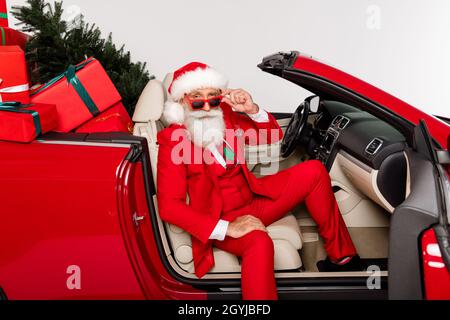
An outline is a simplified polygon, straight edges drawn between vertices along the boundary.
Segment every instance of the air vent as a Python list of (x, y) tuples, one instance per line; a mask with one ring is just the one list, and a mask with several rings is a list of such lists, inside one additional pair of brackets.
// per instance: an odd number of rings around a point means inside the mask
[(371, 155), (375, 155), (379, 150), (383, 144), (383, 140), (382, 140), (378, 138), (374, 138), (367, 147), (365, 151), (369, 154)]
[(348, 118), (344, 117), (343, 116), (339, 124), (339, 129), (341, 130), (345, 129), (348, 124), (349, 124), (350, 120)]
[(336, 127), (340, 122), (342, 120), (342, 116), (337, 116), (332, 122), (332, 126)]

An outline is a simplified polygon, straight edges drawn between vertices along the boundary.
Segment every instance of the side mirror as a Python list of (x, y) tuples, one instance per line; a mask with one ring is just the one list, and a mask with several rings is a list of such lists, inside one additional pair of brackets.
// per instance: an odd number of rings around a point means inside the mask
[(312, 113), (317, 113), (319, 109), (320, 104), (320, 100), (321, 101), (319, 96), (315, 96), (313, 97), (312, 97), (309, 103), (310, 111)]

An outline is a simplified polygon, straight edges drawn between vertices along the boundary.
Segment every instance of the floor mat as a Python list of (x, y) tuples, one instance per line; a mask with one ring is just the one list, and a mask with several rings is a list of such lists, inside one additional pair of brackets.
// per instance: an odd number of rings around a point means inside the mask
[(379, 258), (377, 259), (361, 259), (362, 262), (366, 269), (366, 270), (371, 266), (377, 266), (379, 267), (381, 271), (387, 271), (388, 269), (388, 259), (386, 258)]
[[(361, 259), (361, 262), (364, 270), (368, 270), (369, 268), (374, 271), (373, 266), (374, 266), (378, 267), (380, 271), (387, 271), (388, 267), (388, 259), (386, 258), (378, 258), (376, 259)], [(317, 268), (319, 269), (319, 272), (324, 272), (321, 267), (322, 265), (319, 260), (317, 264)]]

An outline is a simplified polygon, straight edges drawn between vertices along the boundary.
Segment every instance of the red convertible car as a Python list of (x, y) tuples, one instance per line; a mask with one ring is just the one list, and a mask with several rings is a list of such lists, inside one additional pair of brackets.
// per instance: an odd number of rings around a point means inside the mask
[[(273, 113), (284, 132), (283, 142), (268, 146), (249, 146), (247, 152), (249, 169), (257, 176), (267, 174), (272, 167), (281, 170), (307, 159), (319, 159), (327, 166), (341, 212), (360, 255), (367, 264), (367, 272), (321, 272), (316, 264), (326, 256), (315, 223), (302, 205), (268, 228), (275, 247), (275, 269), (280, 299), (450, 299), (449, 186), (449, 143), (450, 127), (448, 119), (431, 116), (365, 82), (303, 54), (294, 51), (266, 56), (258, 66), (262, 70), (291, 82), (311, 92), (311, 97), (302, 102), (293, 113)], [(47, 133), (29, 145), (0, 141), (0, 299), (240, 299), (240, 262), (237, 257), (215, 248), (215, 267), (200, 280), (194, 274), (190, 236), (180, 228), (160, 221), (156, 199), (155, 176), (158, 147), (155, 134), (166, 125), (161, 117), (166, 96), (165, 83), (170, 83), (170, 73), (163, 82), (152, 79), (142, 94), (133, 117), (135, 124), (134, 135), (119, 133)]]

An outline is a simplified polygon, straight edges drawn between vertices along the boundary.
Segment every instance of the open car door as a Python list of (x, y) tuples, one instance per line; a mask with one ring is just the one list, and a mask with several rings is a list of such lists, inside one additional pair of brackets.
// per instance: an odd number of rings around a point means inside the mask
[[(449, 151), (443, 150), (438, 150), (427, 128), (425, 121), (421, 120), (414, 133), (414, 148), (407, 151), (410, 179), (410, 193), (406, 200), (394, 211), (391, 221), (389, 257), (389, 272), (388, 287), (390, 299), (435, 299), (446, 298), (442, 295), (430, 295), (430, 290), (436, 286), (440, 286), (438, 292), (450, 294), (450, 261), (449, 232), (449, 183), (448, 174), (443, 166), (450, 163)], [(426, 264), (423, 258), (425, 253), (421, 244), (424, 234), (428, 239), (434, 239), (434, 255), (441, 260), (440, 264)], [(431, 267), (438, 269), (438, 277), (434, 270), (426, 269)]]

